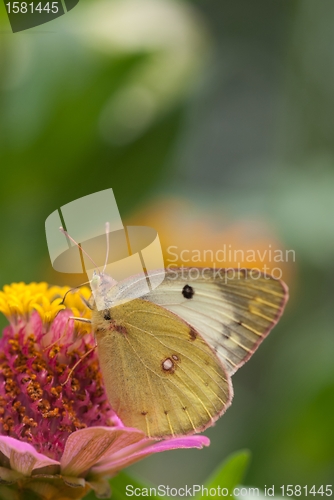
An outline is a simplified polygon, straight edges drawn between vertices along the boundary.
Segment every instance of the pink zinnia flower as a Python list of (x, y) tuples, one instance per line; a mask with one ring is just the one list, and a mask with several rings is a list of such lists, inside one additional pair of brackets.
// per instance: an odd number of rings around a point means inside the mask
[(72, 315), (89, 318), (90, 312), (81, 299), (82, 295), (88, 298), (90, 291), (82, 288), (80, 293), (68, 294), (67, 304), (71, 309), (67, 309), (60, 303), (68, 288), (50, 287), (45, 283), (27, 285), (20, 283), (5, 287), (0, 294), (0, 311), (6, 315), (10, 324), (4, 330), (0, 345), (0, 497), (11, 498), (14, 489), (17, 498), (25, 498), (29, 490), (42, 499), (52, 500), (81, 499), (92, 488), (99, 497), (109, 498), (110, 492), (107, 480), (125, 467), (151, 454), (175, 448), (201, 448), (209, 444), (209, 439), (201, 435), (170, 439), (158, 442), (148, 438), (138, 429), (125, 427), (108, 403), (99, 366), (96, 350), (92, 351), (71, 371), (74, 366), (95, 344), (88, 325), (67, 319)]

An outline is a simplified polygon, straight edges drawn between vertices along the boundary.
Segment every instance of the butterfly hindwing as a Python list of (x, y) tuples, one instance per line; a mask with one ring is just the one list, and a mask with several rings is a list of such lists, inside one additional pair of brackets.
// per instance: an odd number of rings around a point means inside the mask
[(125, 425), (142, 429), (148, 436), (155, 437), (190, 434), (204, 429), (219, 417), (231, 403), (232, 389), (230, 379), (224, 367), (212, 349), (196, 330), (173, 313), (158, 305), (145, 300), (135, 299), (110, 309), (110, 320), (104, 319), (104, 311), (93, 310), (93, 326), (96, 332), (100, 363), (110, 403)]

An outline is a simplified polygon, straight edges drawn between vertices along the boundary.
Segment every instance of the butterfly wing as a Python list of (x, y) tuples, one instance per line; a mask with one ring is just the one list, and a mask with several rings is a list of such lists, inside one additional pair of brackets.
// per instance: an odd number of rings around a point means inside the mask
[(109, 309), (110, 319), (106, 320), (103, 311), (94, 310), (92, 319), (97, 341), (100, 364), (109, 400), (111, 405), (125, 425), (142, 429), (148, 436), (157, 438), (189, 434), (203, 430), (214, 422), (228, 407), (232, 398), (232, 389), (230, 379), (225, 369), (211, 348), (202, 338), (195, 329), (171, 312), (146, 300), (137, 299)]
[[(170, 270), (157, 270), (154, 274), (166, 273), (164, 282), (142, 298), (161, 306), (176, 314), (194, 328), (211, 347), (215, 351), (230, 375), (231, 375), (249, 359), (280, 318), (288, 297), (288, 291), (286, 285), (281, 281), (257, 271), (248, 269), (225, 269), (217, 270), (205, 268), (174, 268)], [(122, 282), (113, 292), (113, 301), (117, 295), (118, 300), (131, 295), (146, 283), (146, 277), (142, 274)]]

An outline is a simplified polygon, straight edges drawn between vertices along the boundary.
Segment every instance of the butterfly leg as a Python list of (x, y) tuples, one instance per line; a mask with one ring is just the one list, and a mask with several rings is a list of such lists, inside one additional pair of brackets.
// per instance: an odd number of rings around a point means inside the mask
[(88, 318), (73, 317), (69, 317), (67, 321), (65, 329), (63, 334), (54, 342), (52, 344), (48, 344), (47, 347), (44, 348), (43, 352), (47, 352), (46, 351), (51, 349), (51, 348), (59, 343), (62, 339), (66, 337), (68, 324), (70, 320), (79, 321), (86, 323), (91, 323), (91, 320), (87, 319)]
[(92, 352), (94, 351), (97, 346), (96, 344), (86, 352), (75, 364), (70, 371), (66, 379), (61, 385), (62, 386), (66, 385), (69, 379), (72, 375), (74, 371), (77, 367), (84, 359), (86, 357)]

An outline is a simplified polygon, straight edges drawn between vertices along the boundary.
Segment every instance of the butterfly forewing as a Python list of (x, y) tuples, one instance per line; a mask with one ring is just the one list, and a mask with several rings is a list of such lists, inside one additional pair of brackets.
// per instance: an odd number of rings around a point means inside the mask
[(146, 300), (136, 299), (121, 305), (109, 309), (111, 320), (104, 320), (103, 311), (93, 311), (93, 325), (96, 332), (100, 362), (110, 403), (125, 425), (142, 429), (149, 437), (161, 437), (182, 435), (202, 430), (218, 418), (230, 404), (232, 393), (230, 379), (223, 365), (208, 344), (195, 329), (171, 312)]
[(246, 269), (217, 271), (209, 269), (183, 268), (167, 272), (165, 280), (160, 286), (144, 298), (164, 307), (178, 315), (195, 328), (215, 351), (231, 376), (251, 356), (278, 320), (281, 315), (288, 296), (286, 287), (281, 281), (255, 271)]

